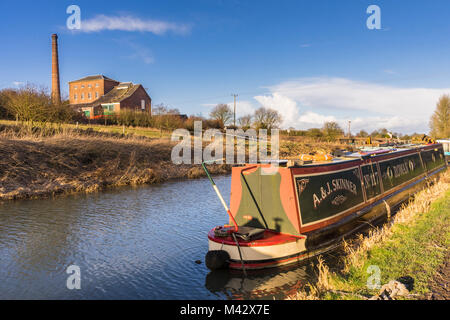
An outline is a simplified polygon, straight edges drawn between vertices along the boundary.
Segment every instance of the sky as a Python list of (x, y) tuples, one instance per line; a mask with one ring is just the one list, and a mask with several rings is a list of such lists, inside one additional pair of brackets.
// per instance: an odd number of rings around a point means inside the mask
[[(450, 0), (414, 1), (369, 1), (361, 0), (335, 1), (316, 0), (270, 1), (213, 0), (165, 1), (68, 1), (0, 1), (0, 27), (2, 31), (0, 46), (0, 88), (17, 87), (27, 82), (51, 88), (51, 33), (58, 33), (62, 93), (68, 95), (68, 82), (90, 75), (102, 74), (118, 81), (140, 83), (148, 90), (154, 105), (163, 103), (184, 113), (207, 116), (217, 103), (233, 104), (232, 94), (238, 94), (237, 117), (251, 113), (262, 106), (275, 109), (283, 116), (282, 128), (302, 129), (322, 126), (325, 121), (336, 121), (346, 129), (350, 120), (353, 133), (363, 129), (369, 132), (379, 128), (401, 133), (428, 132), (429, 119), (441, 94), (450, 94)], [(69, 30), (67, 9), (71, 4), (80, 7), (81, 30)], [(373, 11), (366, 12), (371, 4), (380, 8), (379, 29), (369, 29), (366, 21), (373, 22)]]

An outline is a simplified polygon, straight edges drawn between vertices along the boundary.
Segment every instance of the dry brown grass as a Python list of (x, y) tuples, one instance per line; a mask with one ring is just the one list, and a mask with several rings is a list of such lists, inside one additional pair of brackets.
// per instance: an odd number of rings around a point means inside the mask
[[(155, 139), (119, 138), (97, 135), (90, 136), (80, 135), (74, 132), (64, 132), (49, 137), (23, 136), (15, 136), (10, 133), (0, 137), (0, 190), (0, 200), (42, 197), (57, 194), (83, 191), (88, 192), (96, 191), (115, 186), (146, 184), (156, 183), (170, 179), (193, 178), (204, 176), (200, 166), (186, 165), (176, 165), (171, 162), (171, 151), (174, 144), (167, 139)], [(209, 170), (214, 174), (229, 172), (228, 166), (211, 165)]]
[(330, 153), (337, 149), (346, 149), (352, 151), (351, 147), (337, 143), (320, 141), (316, 139), (311, 138), (307, 137), (292, 137), (282, 136), (280, 143), (280, 157), (290, 159), (300, 154), (307, 154), (315, 152)]
[[(171, 151), (175, 143), (168, 138), (149, 138), (118, 133), (89, 130), (79, 130), (68, 126), (42, 123), (38, 126), (32, 127), (25, 125), (0, 124), (0, 200), (6, 200), (41, 197), (74, 192), (90, 192), (102, 190), (108, 187), (156, 183), (172, 179), (193, 179), (206, 176), (200, 165), (174, 165), (171, 160)], [(318, 151), (329, 152), (337, 146), (330, 144), (316, 144), (311, 140), (301, 142), (291, 138), (281, 141), (281, 153), (283, 157)], [(225, 174), (230, 172), (231, 167), (226, 165), (212, 165), (208, 167), (212, 174)]]

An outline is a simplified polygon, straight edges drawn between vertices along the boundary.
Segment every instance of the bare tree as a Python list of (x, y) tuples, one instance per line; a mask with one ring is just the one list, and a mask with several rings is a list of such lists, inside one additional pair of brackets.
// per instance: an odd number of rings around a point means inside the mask
[(240, 127), (244, 130), (248, 130), (251, 126), (252, 120), (252, 115), (248, 114), (248, 115), (243, 116), (238, 119), (238, 123)]
[(254, 118), (254, 126), (258, 129), (266, 129), (270, 130), (276, 128), (280, 126), (282, 122), (282, 118), (280, 114), (276, 110), (262, 107), (255, 111)]
[(3, 99), (5, 105), (4, 106), (9, 113), (17, 117), (18, 120), (29, 122), (65, 122), (70, 120), (72, 116), (72, 112), (66, 104), (53, 105), (50, 95), (45, 88), (39, 88), (35, 85), (27, 84), (27, 85), (15, 90), (12, 89), (4, 91)]
[(440, 97), (440, 98), (437, 104), (436, 109), (430, 120), (430, 124), (431, 134), (434, 138), (450, 138), (450, 95), (444, 95)]
[(4, 89), (0, 91), (0, 117), (3, 118), (8, 118), (10, 115), (10, 111), (7, 107), (7, 106), (9, 102), (9, 96), (12, 92), (14, 90), (10, 89)]
[(170, 109), (168, 106), (163, 103), (159, 103), (161, 104), (155, 105), (152, 109), (152, 115), (179, 115), (180, 113), (178, 109), (174, 108)]
[(338, 123), (333, 121), (329, 121), (331, 122), (325, 122), (324, 126), (323, 126), (322, 130), (326, 138), (331, 141), (336, 139), (339, 135), (340, 136), (344, 135), (344, 130), (340, 127)]
[(226, 104), (219, 104), (214, 107), (210, 113), (210, 117), (215, 120), (217, 120), (221, 122), (223, 126), (227, 125), (233, 117), (234, 114), (230, 107)]

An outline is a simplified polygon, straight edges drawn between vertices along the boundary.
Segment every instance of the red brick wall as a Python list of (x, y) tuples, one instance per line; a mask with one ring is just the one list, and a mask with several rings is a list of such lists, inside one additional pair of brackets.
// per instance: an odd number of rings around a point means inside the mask
[[(119, 84), (119, 82), (101, 79), (97, 79), (95, 80), (83, 81), (73, 82), (69, 83), (69, 98), (70, 104), (74, 105), (79, 104), (84, 104), (91, 103), (98, 99), (102, 96), (107, 93), (115, 86)], [(99, 93), (97, 99), (96, 97), (95, 92)], [(91, 95), (91, 99), (89, 99), (89, 92)], [(77, 95), (77, 99), (75, 101), (75, 94)], [(81, 99), (83, 93), (84, 95), (84, 99)], [(95, 86), (98, 84), (98, 87)], [(91, 85), (91, 88), (88, 87)], [(84, 86), (84, 88), (81, 87)]]
[(144, 88), (143, 88), (141, 84), (138, 89), (135, 91), (133, 95), (126, 99), (121, 102), (120, 108), (121, 110), (126, 109), (136, 111), (143, 111), (141, 108), (141, 100), (145, 101), (146, 112), (151, 112), (151, 104), (152, 100), (151, 99), (146, 92)]
[(116, 86), (120, 84), (119, 82), (110, 80), (103, 80), (104, 82), (104, 86), (103, 84), (104, 90), (104, 94), (108, 93), (110, 91)]

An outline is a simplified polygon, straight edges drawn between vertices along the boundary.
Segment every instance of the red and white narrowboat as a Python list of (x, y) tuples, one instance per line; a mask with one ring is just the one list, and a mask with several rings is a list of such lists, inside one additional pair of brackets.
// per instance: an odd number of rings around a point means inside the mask
[(230, 205), (229, 210), (211, 178), (213, 185), (230, 217), (230, 225), (216, 227), (209, 232), (209, 250), (206, 256), (206, 266), (211, 269), (230, 268), (247, 270), (273, 267), (296, 262), (332, 249), (345, 237), (366, 225), (385, 218), (407, 199), (446, 169), (446, 163), (442, 144), (433, 144), (403, 148), (362, 151), (335, 158), (330, 161), (280, 161), (277, 167), (266, 164), (251, 164), (233, 167), (232, 172)]

